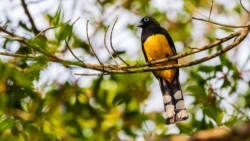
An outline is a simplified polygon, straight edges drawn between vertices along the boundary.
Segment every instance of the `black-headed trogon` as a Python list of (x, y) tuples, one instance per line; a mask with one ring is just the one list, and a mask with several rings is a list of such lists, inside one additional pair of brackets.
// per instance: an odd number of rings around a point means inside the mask
[[(153, 73), (159, 82), (163, 98), (164, 106), (166, 113), (166, 124), (172, 124), (178, 121), (186, 120), (188, 118), (188, 114), (185, 107), (183, 96), (179, 80), (179, 69), (168, 69), (170, 70), (165, 70), (153, 71)], [(154, 18), (150, 17), (143, 17), (138, 27), (142, 27), (142, 31), (141, 38), (142, 48), (146, 61), (153, 61), (163, 59), (177, 54), (173, 41), (167, 31), (163, 28), (160, 25)], [(172, 60), (167, 62), (153, 65), (151, 66), (164, 66), (168, 65), (177, 64), (179, 60)]]

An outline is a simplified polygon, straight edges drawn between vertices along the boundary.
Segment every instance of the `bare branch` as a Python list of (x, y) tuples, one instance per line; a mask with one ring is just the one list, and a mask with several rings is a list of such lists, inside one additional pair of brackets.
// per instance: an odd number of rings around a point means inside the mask
[(113, 51), (116, 55), (116, 57), (117, 55), (119, 59), (128, 66), (130, 65), (124, 61), (117, 53), (114, 48), (112, 42), (112, 36), (115, 25), (118, 20), (118, 17), (117, 17), (114, 23), (111, 31), (110, 40), (110, 45)]
[(72, 35), (73, 29), (74, 24), (81, 18), (79, 17), (72, 23), (71, 27), (72, 25), (72, 31), (71, 31), (69, 36), (68, 37), (68, 41), (69, 41)]
[(37, 28), (31, 15), (25, 2), (25, 0), (21, 0), (22, 6), (24, 10), (26, 15), (27, 15), (32, 27), (32, 29), (35, 35), (36, 35), (40, 32), (39, 31)]
[(239, 0), (242, 7), (249, 15), (250, 13), (244, 6), (243, 7), (242, 0)]
[[(140, 68), (159, 63), (166, 62), (170, 60), (174, 60), (205, 50), (211, 48), (220, 44), (237, 36), (242, 35), (242, 31), (247, 29), (243, 28), (241, 31), (235, 32), (226, 37), (216, 41), (210, 44), (189, 52), (187, 52), (168, 58), (160, 60), (150, 62), (150, 64), (149, 63), (141, 64), (143, 65), (137, 64), (128, 66), (124, 65), (103, 64), (89, 64), (87, 63), (83, 64), (78, 62), (74, 62), (60, 59), (46, 52), (44, 52), (41, 48), (35, 47), (33, 48), (37, 50), (45, 55), (49, 56), (51, 61), (60, 63), (66, 65), (66, 66), (71, 65), (78, 66), (84, 68), (86, 68), (103, 72), (112, 73), (112, 74), (115, 73), (127, 73), (144, 72), (156, 70), (170, 69), (175, 68), (191, 66), (202, 62), (206, 61), (206, 59), (200, 60), (196, 60), (197, 62), (194, 61), (183, 64), (176, 64), (171, 66), (157, 67), (152, 67), (141, 69)], [(24, 41), (19, 41), (25, 44), (27, 44), (24, 39)], [(5, 29), (2, 29), (0, 26), (0, 31), (3, 30), (5, 31)], [(7, 32), (15, 36), (13, 33)], [(132, 69), (130, 68), (138, 68), (136, 69), (130, 70)], [(242, 41), (242, 38), (240, 38), (240, 41)], [(235, 41), (236, 43), (239, 39)], [(37, 49), (41, 49), (42, 50), (39, 50)], [(248, 26), (247, 30), (249, 28)], [(218, 53), (217, 56), (219, 55)]]
[[(68, 48), (71, 53), (77, 60), (83, 64), (86, 64), (76, 56), (73, 52), (68, 44), (67, 40), (65, 40), (66, 47)], [(73, 22), (72, 26), (73, 28), (73, 25), (81, 18), (79, 17)], [(72, 36), (69, 36), (68, 40), (70, 40), (70, 37)], [(68, 23), (68, 22), (67, 21), (67, 23)]]
[(72, 24), (72, 27), (80, 18), (79, 16)]
[(231, 44), (224, 48), (220, 50), (215, 53), (203, 58), (194, 61), (186, 62), (188, 63), (179, 64), (175, 64), (166, 66), (154, 67), (145, 68), (137, 70), (130, 70), (129, 72), (122, 70), (107, 70), (107, 73), (114, 74), (124, 74), (140, 72), (144, 72), (160, 70), (164, 70), (178, 68), (186, 67), (195, 65), (206, 61), (216, 57), (228, 51), (236, 46), (242, 41), (243, 41), (248, 34), (249, 33), (250, 25), (248, 27), (244, 28), (241, 30), (241, 34), (238, 38), (237, 40), (236, 40)]
[(118, 64), (111, 53), (110, 52), (106, 44), (106, 35), (109, 28), (109, 26), (108, 26), (105, 32), (104, 39), (104, 45), (110, 56), (114, 61), (117, 65), (118, 65)]
[[(234, 37), (239, 36), (241, 32), (242, 31), (237, 31), (239, 32), (235, 32), (224, 38), (218, 40), (208, 45), (202, 46), (204, 47), (196, 48), (196, 50), (192, 50), (189, 52), (185, 52), (178, 55), (173, 56), (168, 58), (162, 59), (160, 60), (152, 61), (149, 63), (147, 63), (140, 65), (140, 67), (152, 65), (165, 62), (172, 60), (174, 60), (182, 58), (190, 55), (193, 54), (203, 51), (207, 49), (209, 49), (218, 45), (233, 38)], [(123, 65), (123, 66), (120, 67), (123, 68), (134, 68), (139, 66), (137, 65), (131, 65), (128, 67)]]
[(17, 41), (22, 42), (25, 40), (24, 38), (20, 37), (16, 37), (5, 35), (0, 35), (1, 36), (8, 39)]
[(91, 44), (88, 33), (88, 27), (89, 19), (86, 24), (86, 31), (88, 42), (92, 51), (100, 64), (102, 64), (102, 63), (99, 59), (94, 50)]
[(16, 40), (21, 42), (25, 40), (25, 38), (21, 37), (20, 37), (16, 35), (12, 32), (10, 32), (4, 28), (0, 26), (0, 31), (1, 31), (11, 36), (17, 38), (13, 40)]
[(200, 48), (194, 47), (187, 47), (191, 50), (200, 50)]
[(71, 53), (76, 59), (84, 64), (86, 64), (76, 56), (70, 48), (66, 40), (65, 41), (66, 45), (69, 50)]
[(98, 76), (99, 77), (103, 75), (111, 75), (107, 73), (95, 74), (83, 74), (75, 73), (75, 75), (88, 76)]
[[(41, 48), (30, 44), (23, 38), (18, 36), (13, 33), (8, 31), (2, 27), (0, 27), (0, 31), (1, 31), (7, 34), (13, 38), (13, 40), (19, 41), (19, 42), (24, 44), (31, 48), (32, 48), (38, 51), (49, 58), (50, 61), (55, 62), (62, 64), (66, 66), (78, 66), (84, 68), (95, 70), (102, 72), (101, 76), (102, 75), (115, 74), (123, 74), (136, 73), (153, 71), (160, 70), (172, 69), (176, 68), (192, 66), (206, 61), (218, 56), (226, 52), (234, 47), (244, 40), (244, 39), (247, 35), (249, 33), (250, 25), (247, 25), (247, 26), (239, 31), (235, 32), (224, 38), (217, 40), (214, 42), (208, 45), (198, 48), (192, 49), (191, 51), (187, 52), (168, 58), (160, 60), (154, 61), (140, 65), (141, 64), (129, 65), (130, 66), (126, 65), (103, 64), (99, 62), (101, 64), (90, 64), (79, 62), (80, 58), (79, 60), (75, 62), (58, 58), (52, 54)], [(174, 60), (205, 50), (216, 46), (220, 44), (233, 38), (234, 37), (238, 37), (237, 39), (233, 41), (233, 43), (220, 50), (215, 53), (203, 58), (185, 63), (181, 64), (175, 64), (167, 66), (153, 67), (147, 67), (150, 66), (150, 65), (169, 61), (170, 60)], [(86, 27), (87, 32), (87, 36), (89, 43), (90, 43), (90, 40), (88, 34), (88, 21)], [(93, 47), (92, 49), (91, 43), (90, 45), (93, 52), (94, 52)], [(22, 56), (18, 56), (16, 57), (20, 57)], [(91, 75), (93, 74), (89, 74), (87, 75)], [(68, 44), (67, 47), (69, 47)], [(95, 55), (97, 58), (96, 54)]]
[(247, 114), (240, 110), (237, 106), (232, 103), (226, 98), (221, 96), (216, 93), (212, 93), (214, 94), (221, 99), (225, 100), (226, 101), (237, 111), (239, 112), (237, 113), (240, 113), (246, 117), (246, 119), (247, 117), (249, 121), (249, 118)]
[(212, 21), (200, 18), (192, 17), (192, 19), (203, 21), (214, 24), (226, 27), (233, 28), (243, 28), (248, 26), (236, 26), (224, 24), (219, 23)]
[(210, 8), (209, 18), (209, 22), (210, 20), (211, 14), (213, 6), (213, 0), (212, 0), (212, 4)]
[[(129, 72), (126, 67), (114, 70), (106, 69), (106, 73), (111, 74), (121, 74), (138, 73), (147, 72), (151, 71), (162, 70), (178, 68), (192, 66), (206, 61), (216, 57), (228, 51), (236, 46), (242, 41), (243, 41), (249, 32), (249, 30), (250, 26), (246, 28), (245, 28), (240, 31), (233, 34), (226, 38), (232, 37), (229, 39), (238, 35), (238, 33), (240, 34), (239, 38), (236, 40), (231, 44), (224, 48), (220, 50), (215, 53), (203, 58), (185, 63), (181, 64), (175, 64), (167, 66), (154, 67), (150, 67), (146, 68), (129, 70)], [(220, 44), (222, 43), (219, 41), (215, 41), (217, 42), (204, 47), (207, 48), (208, 46), (212, 46), (217, 43)], [(177, 55), (172, 57), (175, 59), (182, 56), (185, 56), (185, 52), (183, 55), (179, 56)], [(138, 65), (134, 68), (138, 68), (144, 66), (142, 65)], [(198, 51), (192, 51), (195, 52), (200, 52), (200, 50), (196, 50)], [(96, 67), (100, 69), (100, 66), (94, 66)], [(104, 66), (106, 66), (105, 63)], [(219, 42), (221, 43), (218, 43)], [(165, 60), (166, 62), (166, 59)]]
[(10, 53), (6, 52), (0, 52), (0, 55), (8, 56), (15, 57), (25, 58), (36, 59), (37, 57), (31, 55), (27, 55), (15, 54)]
[(47, 1), (49, 0), (38, 0), (36, 1), (31, 1), (27, 3), (28, 5), (31, 4), (36, 4)]

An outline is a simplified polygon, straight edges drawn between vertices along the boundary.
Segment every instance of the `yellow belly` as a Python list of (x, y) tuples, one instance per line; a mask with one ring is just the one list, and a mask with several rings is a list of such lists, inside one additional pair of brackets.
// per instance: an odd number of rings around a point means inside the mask
[[(157, 34), (149, 37), (144, 43), (144, 49), (147, 57), (149, 61), (154, 60), (158, 60), (166, 58), (167, 54), (170, 56), (174, 56), (174, 53), (170, 47), (168, 42), (165, 36), (161, 34)], [(171, 70), (154, 71), (156, 75), (157, 75), (164, 78), (169, 82), (172, 83), (174, 77), (176, 72), (176, 69), (169, 69)], [(154, 66), (165, 66), (175, 64), (177, 63), (176, 59), (171, 61), (159, 64), (153, 65)]]

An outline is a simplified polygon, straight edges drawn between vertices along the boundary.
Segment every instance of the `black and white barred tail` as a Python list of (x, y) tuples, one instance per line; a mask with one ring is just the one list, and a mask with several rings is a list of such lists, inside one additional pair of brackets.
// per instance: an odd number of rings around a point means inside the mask
[(159, 77), (158, 78), (160, 85), (163, 97), (164, 107), (166, 114), (167, 119), (166, 120), (166, 124), (172, 124), (178, 121), (180, 121), (188, 119), (188, 114), (185, 107), (183, 96), (177, 73), (171, 85), (166, 79)]

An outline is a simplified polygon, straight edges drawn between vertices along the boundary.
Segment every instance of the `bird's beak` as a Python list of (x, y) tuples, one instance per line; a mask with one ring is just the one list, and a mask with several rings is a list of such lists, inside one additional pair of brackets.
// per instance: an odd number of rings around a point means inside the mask
[(138, 27), (142, 27), (143, 26), (143, 22), (141, 22), (136, 26)]

